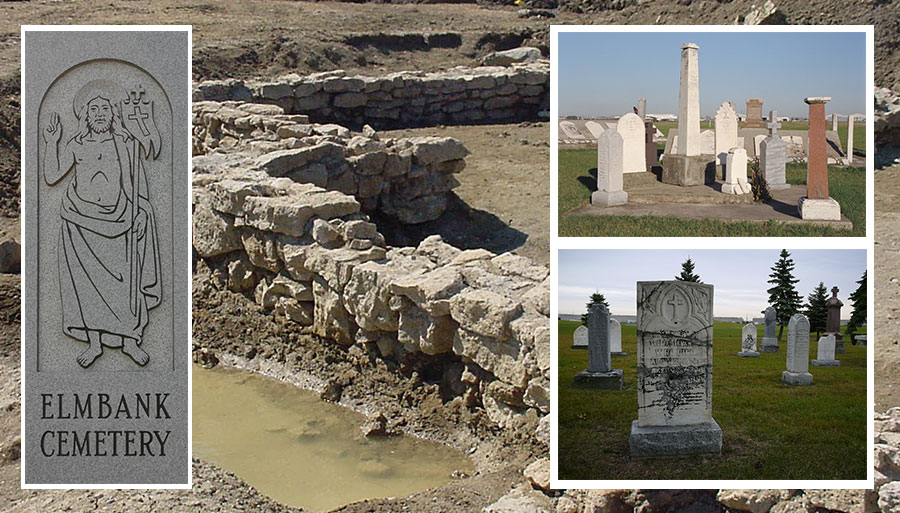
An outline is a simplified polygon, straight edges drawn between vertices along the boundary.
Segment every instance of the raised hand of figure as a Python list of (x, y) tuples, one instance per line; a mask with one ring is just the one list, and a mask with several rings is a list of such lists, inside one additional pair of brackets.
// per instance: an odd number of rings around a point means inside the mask
[(55, 144), (60, 140), (62, 128), (58, 113), (51, 113), (50, 121), (43, 133), (43, 137), (46, 143), (50, 144), (51, 143)]

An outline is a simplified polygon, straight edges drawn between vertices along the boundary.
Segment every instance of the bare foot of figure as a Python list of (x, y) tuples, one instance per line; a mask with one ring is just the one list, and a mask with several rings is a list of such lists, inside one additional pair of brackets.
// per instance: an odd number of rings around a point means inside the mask
[(92, 340), (88, 349), (76, 357), (76, 361), (83, 367), (86, 368), (92, 364), (102, 353), (102, 347), (99, 341)]
[(123, 342), (122, 351), (133, 359), (134, 362), (143, 367), (149, 360), (149, 355), (137, 345), (137, 341), (135, 339), (124, 337)]

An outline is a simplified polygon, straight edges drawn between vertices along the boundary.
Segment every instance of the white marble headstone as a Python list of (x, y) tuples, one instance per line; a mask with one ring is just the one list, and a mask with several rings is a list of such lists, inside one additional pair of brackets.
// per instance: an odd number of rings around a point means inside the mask
[(623, 173), (629, 173), (646, 172), (646, 151), (645, 144), (646, 130), (643, 120), (637, 115), (633, 113), (629, 113), (624, 115), (619, 119), (615, 130), (622, 136), (623, 142)]

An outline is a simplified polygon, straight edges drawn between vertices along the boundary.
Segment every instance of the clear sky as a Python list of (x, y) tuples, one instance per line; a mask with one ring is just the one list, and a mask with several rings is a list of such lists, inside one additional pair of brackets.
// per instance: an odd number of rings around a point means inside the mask
[[(559, 250), (558, 312), (562, 314), (582, 314), (592, 292), (604, 293), (613, 315), (636, 315), (636, 281), (671, 280), (681, 272), (681, 265), (689, 256), (695, 264), (695, 272), (703, 282), (714, 285), (714, 316), (756, 318), (768, 306), (767, 281), (772, 267), (779, 258), (780, 250)], [(836, 285), (840, 290), (838, 297), (844, 302), (841, 319), (849, 319), (852, 309), (848, 297), (858, 286), (855, 282), (859, 280), (866, 269), (866, 252), (862, 250), (788, 250), (795, 264), (794, 276), (801, 281), (795, 285), (804, 301), (821, 280), (829, 291)]]
[(629, 32), (559, 33), (558, 40), (558, 82), (559, 114), (589, 117), (618, 116), (632, 111), (639, 98), (647, 98), (647, 114), (678, 114), (681, 44), (689, 42), (698, 44), (701, 116), (712, 116), (723, 101), (734, 101), (739, 113), (746, 113), (746, 98), (762, 97), (764, 117), (774, 108), (779, 116), (808, 117), (808, 106), (802, 99), (811, 96), (829, 96), (833, 99), (826, 105), (826, 113), (853, 114), (866, 112), (865, 77), (865, 33), (801, 33)]

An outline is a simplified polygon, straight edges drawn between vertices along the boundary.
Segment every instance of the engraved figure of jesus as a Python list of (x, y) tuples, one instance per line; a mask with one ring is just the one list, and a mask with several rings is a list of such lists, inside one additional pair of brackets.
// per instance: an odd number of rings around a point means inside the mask
[(51, 113), (49, 123), (42, 132), (46, 147), (43, 162), (43, 175), (47, 185), (55, 185), (68, 175), (72, 175), (61, 203), (61, 230), (57, 247), (63, 330), (66, 335), (88, 344), (88, 348), (75, 358), (82, 367), (88, 367), (102, 354), (104, 347), (119, 348), (137, 364), (143, 366), (149, 361), (149, 355), (141, 346), (149, 310), (159, 305), (161, 298), (160, 266), (154, 215), (146, 184), (141, 185), (137, 198), (133, 197), (132, 174), (139, 155), (134, 155), (133, 138), (121, 123), (121, 102), (125, 92), (115, 84), (101, 79), (88, 82), (76, 95), (73, 106), (78, 122), (78, 131), (61, 145), (62, 126), (57, 112)]

